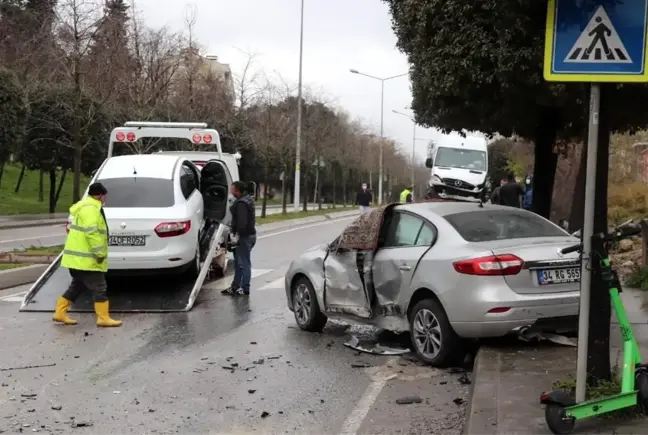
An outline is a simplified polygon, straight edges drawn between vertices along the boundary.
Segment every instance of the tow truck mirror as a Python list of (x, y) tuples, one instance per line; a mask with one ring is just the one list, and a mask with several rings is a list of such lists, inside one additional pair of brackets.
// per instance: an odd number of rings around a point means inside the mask
[(430, 169), (433, 167), (433, 159), (431, 158), (427, 158), (425, 162), (425, 166)]

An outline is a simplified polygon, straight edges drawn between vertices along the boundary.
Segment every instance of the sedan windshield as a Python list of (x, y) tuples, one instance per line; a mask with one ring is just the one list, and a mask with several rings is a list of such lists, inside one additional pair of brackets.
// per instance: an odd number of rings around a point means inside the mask
[(547, 220), (533, 213), (512, 208), (508, 210), (478, 210), (447, 215), (443, 216), (457, 231), (464, 240), (471, 242), (483, 242), (507, 239), (553, 237), (560, 237), (569, 236), (566, 232)]
[(435, 162), (435, 166), (457, 168), (470, 169), (480, 171), (486, 171), (486, 152), (482, 151), (458, 148), (454, 148), (440, 147), (437, 153)]
[(169, 179), (138, 177), (125, 177), (123, 178), (113, 178), (98, 180), (105, 186), (108, 191), (105, 206), (107, 208), (163, 208), (175, 206), (173, 181)]

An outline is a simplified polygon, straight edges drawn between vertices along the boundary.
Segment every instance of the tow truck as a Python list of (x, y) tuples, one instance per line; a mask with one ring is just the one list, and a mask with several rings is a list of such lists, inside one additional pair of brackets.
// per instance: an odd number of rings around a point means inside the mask
[[(113, 278), (108, 272), (108, 292), (112, 312), (186, 312), (192, 309), (203, 286), (208, 282), (224, 277), (227, 271), (228, 263), (227, 241), (229, 232), (227, 219), (221, 215), (210, 215), (209, 207), (205, 205), (205, 223), (200, 232), (200, 272), (193, 280), (183, 276), (153, 281), (148, 277)], [(204, 123), (138, 122), (130, 121), (111, 131), (106, 161), (112, 157), (116, 143), (131, 143), (144, 138), (187, 139), (195, 145), (205, 145), (215, 148), (215, 152), (201, 153), (201, 157), (208, 156), (202, 163), (202, 172), (209, 165), (223, 168), (228, 174), (228, 183), (238, 180), (238, 170), (237, 166), (240, 155), (223, 153), (219, 135), (215, 129), (211, 129)], [(68, 271), (60, 266), (62, 257), (61, 252), (33, 285), (24, 297), (19, 312), (50, 312), (54, 310), (56, 298), (64, 292), (72, 281)], [(93, 312), (93, 302), (90, 292), (84, 292), (69, 311)], [(194, 161), (197, 153), (173, 152)], [(91, 184), (98, 174), (95, 170)]]

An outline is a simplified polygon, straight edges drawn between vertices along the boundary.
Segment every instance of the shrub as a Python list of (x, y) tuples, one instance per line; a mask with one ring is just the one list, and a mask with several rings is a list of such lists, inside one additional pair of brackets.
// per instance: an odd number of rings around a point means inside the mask
[(642, 183), (634, 182), (626, 184), (611, 184), (608, 189), (608, 217), (611, 223), (619, 223), (628, 219), (641, 219), (648, 218), (648, 185)]

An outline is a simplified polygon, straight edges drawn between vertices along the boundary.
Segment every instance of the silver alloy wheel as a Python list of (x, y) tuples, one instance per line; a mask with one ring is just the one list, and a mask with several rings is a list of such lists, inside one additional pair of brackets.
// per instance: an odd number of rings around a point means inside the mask
[(441, 349), (442, 341), (442, 334), (440, 325), (438, 320), (432, 311), (425, 309), (421, 309), (416, 314), (413, 323), (413, 332), (417, 349), (422, 355), (429, 359), (436, 357)]
[(294, 310), (296, 319), (299, 325), (303, 325), (307, 324), (310, 319), (311, 313), (311, 296), (307, 285), (302, 283), (303, 284), (299, 284), (295, 290), (294, 299)]

